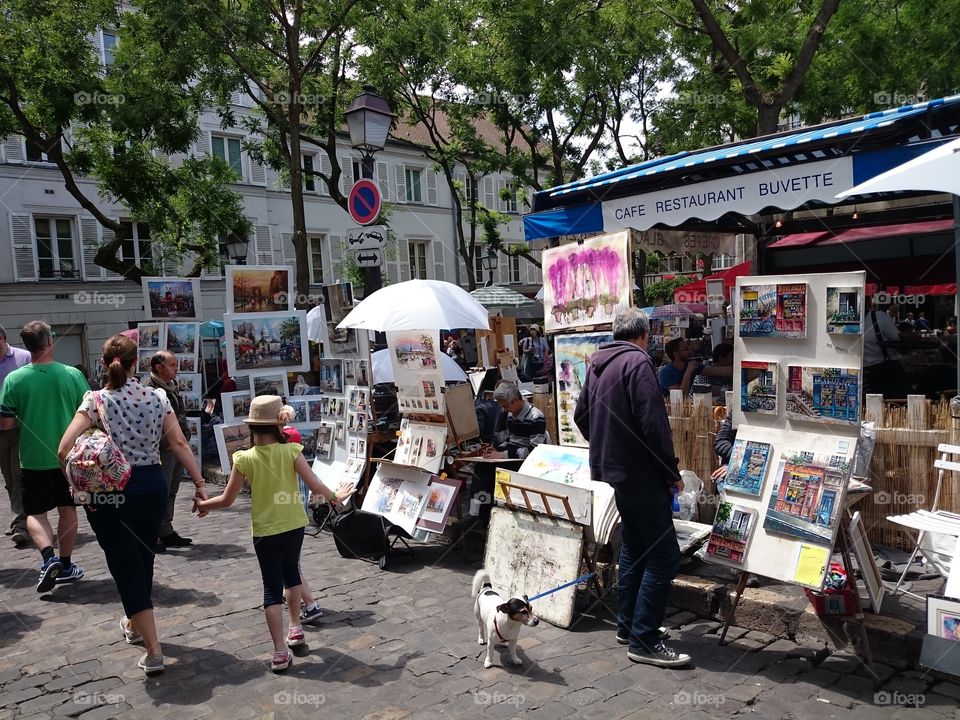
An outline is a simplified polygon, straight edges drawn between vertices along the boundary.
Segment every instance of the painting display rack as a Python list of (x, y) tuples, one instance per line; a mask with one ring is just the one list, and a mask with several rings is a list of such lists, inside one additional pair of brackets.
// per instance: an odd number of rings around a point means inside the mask
[[(552, 519), (563, 519), (582, 527), (577, 521), (569, 501), (569, 497), (562, 494), (519, 484), (498, 476), (496, 482), (501, 492), (505, 506), (511, 510), (522, 509), (531, 514), (545, 514)], [(598, 599), (602, 599), (605, 593), (599, 581), (594, 560), (588, 552), (586, 543), (584, 542), (581, 553), (581, 562), (591, 574), (590, 582)], [(531, 496), (536, 496), (545, 510), (541, 513), (535, 509), (531, 502)], [(523, 508), (519, 507), (512, 499), (512, 491), (518, 491), (523, 501)], [(563, 514), (555, 512), (551, 500), (557, 505), (562, 506)]]

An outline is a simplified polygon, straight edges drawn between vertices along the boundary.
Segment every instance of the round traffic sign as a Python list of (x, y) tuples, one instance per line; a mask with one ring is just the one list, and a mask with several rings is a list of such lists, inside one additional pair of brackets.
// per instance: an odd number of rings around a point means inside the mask
[(348, 208), (352, 219), (361, 225), (367, 225), (373, 223), (379, 215), (381, 207), (381, 195), (378, 185), (370, 179), (360, 179), (351, 188), (348, 198)]

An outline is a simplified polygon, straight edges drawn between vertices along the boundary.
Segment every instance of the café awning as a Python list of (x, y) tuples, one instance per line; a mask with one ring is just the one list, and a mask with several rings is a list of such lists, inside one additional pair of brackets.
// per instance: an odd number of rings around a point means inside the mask
[(722, 279), (724, 284), (724, 291), (727, 291), (736, 284), (736, 278), (749, 275), (751, 271), (752, 262), (748, 260), (717, 272), (698, 280), (676, 288), (674, 292), (674, 302), (680, 303), (691, 302), (702, 302), (706, 296), (706, 285), (708, 280)]
[(953, 219), (947, 219), (910, 223), (902, 223), (849, 229), (835, 233), (828, 231), (792, 234), (785, 236), (769, 245), (769, 249), (777, 249), (810, 247), (877, 239), (925, 235), (925, 234), (949, 232), (953, 230), (954, 223)]
[(837, 204), (836, 195), (930, 150), (932, 144), (945, 142), (960, 124), (960, 96), (953, 96), (803, 129), (662, 158), (535, 193), (532, 213), (523, 217), (526, 240), (595, 232), (611, 232), (627, 228), (645, 231), (655, 227), (677, 228), (689, 222), (718, 223), (727, 215), (754, 215), (763, 211), (789, 210), (804, 206)]

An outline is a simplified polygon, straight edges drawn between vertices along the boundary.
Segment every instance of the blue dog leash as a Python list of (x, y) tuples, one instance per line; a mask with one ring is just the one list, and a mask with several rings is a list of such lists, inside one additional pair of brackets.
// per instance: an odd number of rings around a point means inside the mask
[(574, 580), (567, 582), (547, 591), (541, 593), (529, 599), (528, 602), (533, 602), (533, 601), (549, 595), (567, 587), (578, 584), (589, 579), (596, 574), (592, 572)]

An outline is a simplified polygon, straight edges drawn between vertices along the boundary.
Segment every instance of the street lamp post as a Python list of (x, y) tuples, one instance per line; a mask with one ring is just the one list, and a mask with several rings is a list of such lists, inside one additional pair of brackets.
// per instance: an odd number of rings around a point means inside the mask
[(486, 287), (492, 286), (494, 283), (494, 273), (498, 266), (498, 255), (494, 247), (488, 246), (485, 254), (480, 260), (482, 268), (486, 271), (487, 275)]
[(230, 264), (241, 265), (245, 264), (248, 250), (249, 242), (246, 237), (232, 231), (220, 244), (221, 255), (225, 255)]
[[(373, 179), (375, 174), (374, 155), (385, 147), (388, 133), (395, 116), (386, 100), (370, 85), (363, 85), (363, 91), (351, 104), (345, 113), (351, 140), (352, 147), (361, 152), (361, 171), (364, 178)], [(364, 268), (364, 298), (382, 287), (380, 267)]]

